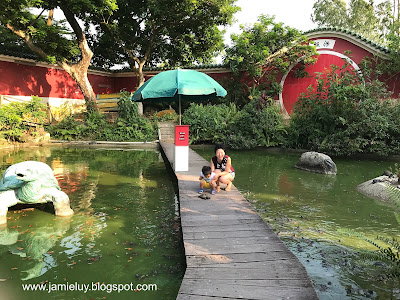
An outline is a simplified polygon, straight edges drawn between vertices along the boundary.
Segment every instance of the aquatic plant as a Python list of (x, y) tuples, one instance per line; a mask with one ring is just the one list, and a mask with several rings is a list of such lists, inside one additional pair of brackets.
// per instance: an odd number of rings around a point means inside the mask
[[(340, 229), (339, 232), (355, 237), (360, 238), (376, 248), (376, 251), (369, 251), (365, 250), (359, 253), (363, 262), (372, 262), (376, 265), (383, 265), (385, 268), (379, 273), (379, 277), (383, 280), (392, 281), (392, 286), (399, 286), (394, 283), (400, 283), (400, 240), (394, 237), (390, 238), (382, 236), (378, 236), (375, 238), (370, 238), (359, 232), (349, 229)], [(400, 227), (400, 189), (390, 184), (387, 184), (387, 192), (395, 208), (394, 214)]]

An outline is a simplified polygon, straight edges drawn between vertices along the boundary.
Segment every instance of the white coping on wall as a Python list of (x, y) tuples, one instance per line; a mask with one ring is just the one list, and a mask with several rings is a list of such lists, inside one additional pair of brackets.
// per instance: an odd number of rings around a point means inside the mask
[(332, 30), (323, 30), (325, 31), (321, 31), (311, 32), (304, 35), (309, 39), (326, 38), (340, 38), (345, 40), (375, 55), (377, 55), (383, 58), (387, 58), (388, 54), (381, 50), (373, 46), (350, 34), (338, 31)]
[[(61, 70), (64, 70), (56, 64), (52, 64), (41, 61), (37, 61), (33, 59), (22, 58), (0, 54), (0, 61), (12, 62), (13, 63), (25, 65), (41, 67), (50, 68)], [(138, 73), (131, 71), (133, 72), (123, 72), (117, 73), (105, 71), (89, 69), (87, 74), (94, 75), (104, 76), (111, 77), (136, 77)], [(217, 68), (199, 68), (194, 70), (201, 72), (214, 73), (225, 73), (231, 70), (225, 68), (221, 68), (215, 67)], [(144, 75), (147, 76), (155, 75), (165, 70), (155, 70), (153, 71), (143, 71)]]

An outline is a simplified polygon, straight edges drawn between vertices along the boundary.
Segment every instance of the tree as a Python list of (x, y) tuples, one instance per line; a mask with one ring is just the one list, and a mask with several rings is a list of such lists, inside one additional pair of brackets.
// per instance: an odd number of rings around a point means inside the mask
[(311, 19), (319, 26), (331, 26), (350, 29), (377, 43), (384, 44), (386, 43), (385, 36), (385, 32), (387, 32), (388, 21), (391, 12), (389, 0), (385, 2), (375, 5), (373, 0), (350, 0), (348, 7), (344, 0), (319, 0), (314, 3)]
[[(97, 110), (96, 97), (87, 76), (87, 71), (91, 61), (93, 54), (88, 45), (84, 31), (78, 21), (86, 17), (91, 13), (112, 13), (117, 7), (114, 0), (89, 0), (85, 1), (73, 0), (3, 0), (0, 4), (0, 24), (8, 29), (25, 42), (29, 49), (42, 59), (51, 63), (55, 63), (68, 73), (77, 83), (84, 97), (88, 110)], [(55, 21), (52, 17), (52, 13), (54, 8), (59, 8), (63, 12), (67, 22), (64, 21)], [(68, 23), (70, 30), (66, 25)]]
[(343, 27), (347, 27), (349, 19), (347, 13), (347, 6), (345, 0), (319, 0), (314, 3), (313, 8), (313, 12), (311, 16), (312, 21), (319, 26), (330, 26)]
[(400, 49), (400, 19), (399, 15), (400, 7), (400, 0), (387, 0), (375, 5), (374, 1), (358, 0), (351, 0), (347, 8), (345, 1), (339, 0), (318, 0), (314, 5), (314, 12), (310, 18), (320, 26), (331, 26), (348, 28), (360, 34), (369, 39), (387, 47), (390, 51), (385, 59), (378, 59), (375, 67), (376, 75), (380, 75), (384, 74), (389, 75), (381, 79), (388, 80), (400, 72), (400, 58), (398, 54)]
[(114, 64), (127, 62), (131, 68), (138, 74), (138, 82), (139, 86), (144, 82), (143, 67), (147, 65), (154, 66), (161, 63), (167, 66), (181, 66), (186, 64), (210, 62), (215, 55), (223, 49), (223, 36), (218, 27), (231, 24), (233, 15), (239, 8), (233, 5), (236, 0), (117, 0), (119, 10), (111, 15), (97, 15), (94, 21), (97, 25), (96, 35), (92, 36), (92, 41), (96, 54), (95, 61), (97, 65), (109, 67)]
[[(297, 30), (274, 21), (274, 16), (269, 16), (261, 15), (253, 26), (241, 26), (242, 33), (238, 34), (233, 34), (231, 37), (233, 45), (226, 49), (226, 54), (224, 61), (230, 68), (234, 74), (239, 75), (245, 73), (251, 78), (251, 83), (246, 83), (251, 94), (259, 90), (267, 90), (269, 96), (273, 96), (279, 93), (281, 88), (277, 80), (277, 75), (286, 73), (291, 65), (297, 62), (301, 62), (302, 67), (296, 70), (299, 76), (305, 75), (304, 70), (304, 65), (313, 63), (317, 54), (315, 47), (309, 44), (306, 37)], [(269, 84), (266, 87), (265, 83)]]

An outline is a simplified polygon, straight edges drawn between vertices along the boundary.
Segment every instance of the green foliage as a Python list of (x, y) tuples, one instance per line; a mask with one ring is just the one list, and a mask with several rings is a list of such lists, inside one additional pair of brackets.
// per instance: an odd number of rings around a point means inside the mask
[[(307, 38), (294, 28), (275, 22), (273, 17), (261, 15), (253, 26), (241, 26), (242, 31), (239, 35), (233, 34), (231, 38), (234, 45), (226, 49), (226, 55), (223, 62), (230, 67), (235, 76), (239, 76), (239, 80), (236, 82), (238, 87), (242, 86), (241, 76), (250, 91), (256, 88), (261, 90), (274, 91), (268, 96), (273, 96), (280, 91), (276, 89), (277, 85), (277, 73), (284, 74), (294, 62), (298, 62), (300, 57), (305, 64), (314, 63), (317, 53), (314, 46), (308, 44)], [(265, 86), (259, 87), (263, 82)]]
[(185, 112), (182, 119), (184, 123), (190, 125), (189, 129), (190, 143), (196, 143), (204, 142), (213, 143), (223, 143), (228, 146), (235, 149), (248, 149), (260, 146), (275, 146), (280, 145), (286, 132), (283, 123), (282, 117), (278, 108), (273, 103), (270, 98), (262, 98), (252, 101), (245, 105), (242, 110), (238, 110), (237, 106), (231, 103), (229, 106), (224, 104), (214, 105), (192, 104)]
[(154, 113), (153, 118), (153, 120), (157, 120), (159, 122), (172, 121), (176, 121), (178, 118), (178, 116), (174, 109), (167, 109), (169, 110), (164, 110), (157, 113)]
[[(83, 1), (79, 0), (34, 0), (30, 1), (22, 0), (5, 0), (0, 2), (0, 26), (8, 30), (20, 39), (11, 38), (8, 34), (1, 38), (5, 39), (6, 50), (10, 50), (15, 49), (18, 44), (25, 43), (26, 45), (23, 50), (28, 49), (34, 53), (38, 60), (44, 60), (50, 63), (57, 64), (65, 70), (76, 82), (81, 89), (85, 98), (87, 109), (90, 110), (94, 109), (95, 95), (89, 81), (87, 79), (87, 72), (93, 53), (89, 48), (85, 35), (84, 30), (78, 21), (82, 21), (89, 20), (91, 16), (100, 14), (105, 17), (113, 12), (117, 8), (115, 0), (87, 0)], [(51, 17), (51, 12), (55, 9), (61, 9), (67, 21), (63, 20), (56, 20)], [(89, 23), (85, 24), (89, 28)]]
[(400, 59), (398, 53), (400, 46), (400, 32), (399, 1), (391, 1), (389, 0), (376, 2), (364, 0), (350, 0), (348, 7), (345, 1), (339, 0), (319, 0), (315, 2), (313, 9), (312, 20), (319, 26), (330, 26), (347, 28), (357, 33), (370, 40), (387, 47), (390, 51), (385, 59), (380, 59), (376, 65), (376, 74), (397, 74), (400, 69)]
[(377, 80), (371, 80), (366, 77), (361, 77), (348, 69), (348, 64), (344, 63), (343, 67), (331, 66), (331, 70), (316, 75), (316, 87), (310, 86), (307, 92), (301, 95), (296, 104), (293, 112), (288, 133), (288, 139), (286, 143), (288, 147), (309, 149), (338, 156), (350, 155), (357, 153), (373, 153), (381, 155), (386, 155), (398, 152), (400, 148), (398, 142), (400, 135), (398, 123), (400, 109), (398, 105), (392, 106), (390, 102), (382, 99), (389, 95), (383, 83)]
[(118, 103), (119, 113), (119, 118), (127, 121), (127, 122), (135, 123), (138, 117), (138, 105), (137, 103), (132, 101), (131, 98), (132, 98), (130, 93), (125, 91), (121, 91), (120, 96)]
[(271, 147), (272, 146), (278, 146), (282, 144), (286, 133), (285, 127), (283, 123), (283, 119), (279, 109), (271, 98), (266, 98), (264, 93), (264, 96), (250, 102), (244, 106), (236, 120), (230, 128), (229, 135), (225, 136), (223, 142), (232, 148), (237, 149), (249, 149), (261, 146)]
[(392, 169), (392, 167), (389, 167), (389, 169), (392, 173), (397, 175), (400, 179), (400, 164), (396, 163), (395, 163)]
[(220, 80), (219, 83), (224, 87), (228, 94), (223, 98), (217, 98), (218, 102), (212, 101), (211, 103), (215, 104), (219, 104), (223, 103), (229, 105), (229, 103), (234, 103), (238, 107), (242, 107), (249, 102), (249, 94), (248, 89), (241, 81), (241, 76), (231, 73)]
[(147, 1), (137, 0), (117, 0), (118, 10), (106, 18), (100, 14), (96, 15), (90, 21), (95, 23), (97, 27), (90, 39), (91, 44), (97, 54), (94, 58), (94, 64), (103, 67), (109, 67), (117, 63), (127, 62), (144, 80), (142, 66), (156, 66), (161, 63), (165, 66), (183, 66), (195, 63), (209, 63), (223, 48), (223, 32), (218, 28), (232, 23), (234, 13), (240, 9), (234, 5), (235, 0), (196, 0), (151, 0)]
[(360, 252), (360, 258), (365, 262), (379, 262), (384, 264), (385, 268), (377, 274), (374, 274), (385, 280), (398, 281), (400, 280), (400, 245), (399, 241), (395, 238), (390, 239), (382, 236), (377, 236), (376, 239), (370, 238), (359, 232), (353, 230), (347, 229), (341, 229), (337, 231), (342, 233), (365, 241), (377, 249), (376, 251), (369, 251), (365, 250)]
[(372, 1), (360, 0), (350, 0), (348, 6), (344, 0), (319, 0), (314, 3), (313, 7), (312, 20), (319, 26), (331, 26), (341, 28), (347, 28), (352, 30), (373, 41), (383, 44), (385, 39), (383, 33), (388, 23), (386, 18), (389, 16), (385, 10), (388, 7), (386, 2), (375, 5)]
[(46, 106), (42, 103), (40, 98), (36, 96), (32, 96), (32, 100), (28, 102), (12, 102), (9, 104), (0, 106), (0, 138), (6, 139), (10, 141), (21, 141), (20, 139), (24, 133), (31, 128), (24, 122), (28, 122), (26, 121), (37, 123), (38, 127), (43, 127), (42, 124), (46, 123)]
[(55, 125), (51, 125), (47, 127), (47, 131), (50, 133), (53, 138), (70, 141), (73, 140), (77, 140), (82, 139), (84, 135), (85, 127), (82, 122), (80, 122), (76, 121), (72, 115), (64, 117), (61, 122), (59, 124)]
[(230, 127), (232, 126), (239, 114), (236, 105), (232, 104), (228, 105), (224, 104), (214, 105), (207, 105), (191, 103), (190, 107), (186, 109), (182, 116), (182, 123), (190, 125), (189, 132), (190, 143), (196, 143), (205, 142), (214, 143), (219, 142), (225, 138), (230, 131)]
[(119, 117), (113, 122), (106, 121), (104, 114), (92, 111), (86, 113), (83, 120), (76, 120), (73, 116), (69, 116), (63, 119), (59, 124), (50, 126), (48, 129), (51, 135), (58, 139), (67, 140), (92, 140), (115, 141), (151, 141), (156, 139), (157, 135), (157, 125), (150, 120), (138, 115), (137, 103), (131, 101), (130, 93), (122, 92), (118, 102), (119, 110)]

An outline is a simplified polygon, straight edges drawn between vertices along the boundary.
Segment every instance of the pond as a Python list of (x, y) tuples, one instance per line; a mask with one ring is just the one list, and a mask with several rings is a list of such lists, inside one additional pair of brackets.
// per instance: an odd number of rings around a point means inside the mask
[[(15, 207), (8, 212), (8, 222), (6, 228), (0, 228), (0, 299), (175, 299), (181, 283), (186, 266), (178, 216), (178, 208), (175, 187), (159, 152), (155, 150), (75, 148), (56, 148), (50, 147), (30, 149), (9, 153), (2, 151), (0, 155), (0, 170), (2, 174), (8, 166), (22, 161), (33, 160), (45, 162), (52, 168), (62, 190), (68, 194), (75, 214), (70, 218), (55, 217), (52, 203), (33, 208)], [(33, 289), (38, 282), (47, 287), (45, 291), (23, 291), (28, 288)]]
[[(380, 236), (400, 238), (400, 226), (395, 219), (393, 206), (364, 196), (355, 190), (357, 185), (380, 175), (395, 163), (388, 161), (345, 159), (334, 159), (338, 169), (337, 176), (318, 174), (300, 170), (294, 167), (300, 157), (300, 153), (274, 152), (266, 150), (237, 151), (231, 150), (227, 152), (231, 157), (236, 173), (234, 184), (253, 205), (263, 219), (267, 221), (288, 247), (304, 265), (314, 284), (320, 299), (400, 299), (400, 287), (384, 281), (377, 274), (384, 265), (363, 260), (359, 254), (360, 250), (376, 250), (373, 246), (353, 234), (349, 236), (347, 232), (352, 231), (356, 234), (363, 234), (372, 239)], [(209, 161), (213, 153), (211, 148), (197, 149), (193, 149)]]

